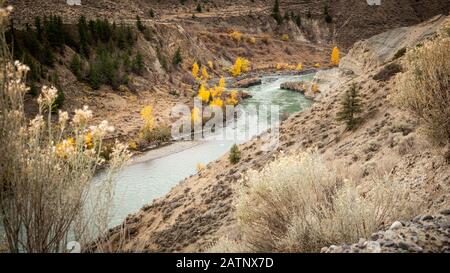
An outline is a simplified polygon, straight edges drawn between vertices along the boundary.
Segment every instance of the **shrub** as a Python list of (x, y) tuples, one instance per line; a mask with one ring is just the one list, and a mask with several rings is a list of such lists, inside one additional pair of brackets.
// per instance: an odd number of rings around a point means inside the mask
[[(128, 157), (126, 150), (121, 144), (115, 147), (107, 174), (97, 183), (97, 187), (92, 187), (92, 178), (103, 159), (98, 156), (97, 150), (101, 147), (102, 139), (110, 130), (110, 126), (105, 122), (99, 126), (88, 127), (92, 113), (88, 108), (76, 110), (71, 123), (67, 112), (60, 112), (58, 122), (52, 122), (52, 107), (58, 93), (56, 89), (44, 86), (39, 99), (39, 114), (30, 121), (24, 113), (23, 98), (25, 91), (24, 81), (27, 68), (18, 62), (14, 63), (7, 50), (5, 39), (0, 39), (0, 72), (2, 76), (0, 94), (0, 154), (0, 213), (8, 251), (13, 252), (30, 252), (35, 253), (64, 252), (68, 239), (75, 238), (82, 246), (92, 242), (98, 236), (102, 236), (108, 231), (108, 217), (113, 195), (114, 183), (113, 176)], [(90, 148), (85, 145), (85, 137), (89, 133), (93, 136), (95, 145)], [(1, 18), (0, 26), (3, 34), (5, 18)], [(1, 11), (2, 17), (7, 12)]]
[(251, 252), (318, 252), (322, 247), (334, 244), (348, 243), (363, 238), (367, 238), (374, 232), (390, 221), (412, 217), (420, 206), (413, 195), (408, 193), (406, 185), (399, 182), (393, 183), (386, 178), (375, 178), (370, 188), (363, 191), (353, 182), (338, 176), (334, 170), (326, 166), (321, 157), (317, 154), (286, 155), (267, 165), (262, 171), (250, 171), (239, 188), (240, 192), (236, 209), (238, 225), (243, 236), (243, 242), (238, 246), (241, 250), (243, 245)]
[(375, 75), (374, 75), (373, 79), (379, 81), (389, 81), (392, 77), (401, 72), (402, 72), (402, 66), (396, 63), (391, 63), (382, 68), (382, 70)]
[(235, 144), (231, 147), (229, 155), (229, 159), (230, 163), (235, 164), (236, 164), (240, 161), (241, 157), (241, 153), (237, 145)]
[(289, 39), (289, 35), (287, 34), (283, 34), (281, 38), (282, 41), (288, 41)]
[(348, 129), (350, 130), (354, 129), (360, 120), (357, 115), (362, 112), (362, 107), (361, 100), (359, 94), (359, 87), (356, 86), (354, 83), (349, 90), (347, 90), (342, 99), (341, 103), (341, 107), (337, 115), (337, 121), (344, 121), (346, 124)]
[(398, 91), (394, 96), (395, 102), (401, 107), (410, 111), (419, 118), (423, 126), (425, 133), (434, 141), (439, 144), (443, 144), (450, 143), (450, 38), (446, 30), (450, 28), (448, 24), (435, 39), (425, 42), (424, 46), (410, 50), (406, 54), (405, 72), (397, 76), (397, 87)]
[(404, 56), (407, 50), (404, 46), (403, 48), (399, 49), (395, 54), (393, 58), (393, 60), (395, 60)]
[(254, 37), (249, 37), (247, 40), (248, 43), (251, 44), (255, 44), (256, 42), (256, 38)]
[(229, 35), (233, 41), (236, 41), (234, 42), (239, 43), (242, 39), (243, 34), (241, 32), (237, 31), (234, 31), (229, 34)]

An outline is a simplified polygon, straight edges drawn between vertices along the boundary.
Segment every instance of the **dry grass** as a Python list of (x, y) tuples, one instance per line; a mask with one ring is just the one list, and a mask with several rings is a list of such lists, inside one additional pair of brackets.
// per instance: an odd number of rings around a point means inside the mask
[(450, 38), (449, 34), (450, 22), (448, 22), (439, 35), (432, 40), (426, 42), (423, 46), (413, 49), (406, 53), (406, 72), (397, 77), (398, 92), (394, 97), (397, 104), (413, 113), (421, 120), (425, 133), (435, 142), (439, 144), (445, 144), (450, 143)]
[(51, 87), (43, 87), (39, 100), (39, 114), (30, 121), (26, 118), (23, 101), (28, 88), (24, 85), (28, 68), (19, 62), (13, 62), (4, 38), (4, 26), (8, 13), (5, 9), (0, 9), (0, 38), (0, 155), (0, 216), (4, 230), (6, 245), (9, 252), (66, 252), (67, 241), (78, 241), (82, 248), (98, 236), (106, 232), (114, 189), (114, 176), (129, 156), (125, 145), (117, 144), (112, 151), (108, 169), (103, 180), (93, 185), (92, 179), (97, 168), (104, 160), (100, 155), (102, 148), (102, 139), (113, 128), (105, 121), (97, 126), (88, 126), (93, 113), (87, 107), (76, 110), (71, 120), (67, 112), (59, 112), (58, 122), (52, 122), (52, 108), (58, 91)]
[(410, 217), (416, 213), (420, 202), (415, 202), (414, 197), (409, 194), (404, 184), (393, 183), (385, 177), (375, 177), (371, 187), (363, 190), (354, 182), (338, 175), (336, 171), (326, 166), (319, 155), (313, 154), (284, 156), (271, 163), (260, 172), (250, 172), (243, 181), (237, 207), (237, 215), (239, 228), (243, 236), (243, 242), (236, 242), (222, 239), (209, 252), (245, 251), (254, 252), (318, 252), (322, 247), (334, 244), (354, 242), (362, 237), (366, 237), (390, 221)]

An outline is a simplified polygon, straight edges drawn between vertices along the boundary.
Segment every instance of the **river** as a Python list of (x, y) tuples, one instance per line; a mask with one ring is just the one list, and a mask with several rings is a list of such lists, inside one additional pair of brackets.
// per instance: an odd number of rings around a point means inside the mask
[[(128, 214), (137, 212), (144, 205), (150, 203), (156, 198), (163, 196), (174, 186), (183, 179), (197, 172), (196, 168), (199, 163), (204, 165), (217, 159), (227, 152), (234, 143), (240, 143), (246, 141), (242, 137), (237, 140), (218, 140), (211, 136), (196, 142), (180, 144), (182, 148), (167, 153), (161, 156), (146, 158), (146, 156), (136, 158), (134, 162), (126, 166), (119, 175), (117, 184), (113, 210), (110, 225), (114, 226), (120, 224)], [(271, 76), (263, 76), (261, 85), (241, 89), (253, 96), (240, 104), (245, 109), (262, 105), (268, 106), (275, 105), (279, 107), (281, 113), (292, 114), (310, 106), (311, 102), (299, 93), (280, 89), (280, 84), (288, 81), (311, 80), (315, 74), (305, 74), (307, 75)], [(250, 126), (229, 125), (226, 129), (239, 135), (246, 134), (250, 137), (253, 135), (248, 132), (248, 127), (260, 126), (264, 130), (268, 129), (271, 124), (266, 124), (250, 117)]]

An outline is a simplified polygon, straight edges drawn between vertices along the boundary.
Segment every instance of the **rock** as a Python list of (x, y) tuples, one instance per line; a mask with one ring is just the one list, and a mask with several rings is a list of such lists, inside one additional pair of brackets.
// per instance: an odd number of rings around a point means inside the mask
[(433, 220), (433, 216), (429, 215), (426, 215), (422, 217), (421, 220), (424, 221)]
[(245, 78), (238, 81), (233, 84), (234, 87), (241, 88), (247, 88), (252, 86), (259, 85), (263, 82), (262, 81), (260, 77), (254, 77), (250, 78)]
[(440, 211), (440, 214), (445, 215), (450, 215), (450, 209), (447, 209)]
[(366, 248), (367, 252), (372, 253), (380, 253), (381, 251), (381, 246), (379, 242), (375, 241), (368, 241), (366, 245)]
[(390, 226), (389, 230), (396, 230), (402, 227), (403, 227), (403, 225), (400, 221), (396, 221)]
[(284, 89), (293, 91), (301, 93), (305, 93), (306, 89), (306, 87), (304, 83), (302, 82), (285, 82), (280, 85), (281, 90), (282, 89)]

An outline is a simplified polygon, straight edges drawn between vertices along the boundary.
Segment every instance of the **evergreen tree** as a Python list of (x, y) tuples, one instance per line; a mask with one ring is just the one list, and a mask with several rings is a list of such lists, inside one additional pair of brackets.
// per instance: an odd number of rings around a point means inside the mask
[(79, 19), (78, 23), (79, 43), (79, 53), (86, 57), (89, 57), (89, 45), (90, 41), (89, 30), (86, 20), (87, 19), (83, 16), (82, 15)]
[(133, 61), (132, 68), (133, 72), (140, 75), (143, 73), (144, 66), (142, 54), (138, 52)]
[(144, 32), (146, 28), (142, 23), (142, 22), (139, 16), (136, 16), (136, 26), (137, 28), (140, 32), (144, 33)]
[(301, 17), (299, 14), (296, 16), (295, 22), (298, 27), (301, 27), (302, 24)]
[(72, 72), (76, 77), (79, 81), (81, 81), (83, 77), (82, 63), (78, 54), (74, 54), (70, 63), (70, 67)]
[(51, 76), (51, 78), (50, 80), (55, 87), (56, 87), (58, 91), (57, 96), (52, 106), (52, 112), (55, 113), (56, 113), (58, 109), (62, 108), (65, 98), (64, 92), (61, 85), (60, 84), (58, 76), (55, 71)]
[(356, 116), (362, 112), (362, 105), (361, 100), (359, 94), (359, 89), (355, 83), (351, 87), (344, 95), (341, 102), (341, 108), (337, 115), (337, 120), (345, 122), (349, 130), (353, 130), (357, 126), (361, 119)]
[(325, 21), (328, 23), (332, 23), (332, 18), (330, 14), (329, 13), (329, 7), (327, 6), (324, 7), (324, 11)]
[(181, 63), (183, 59), (181, 53), (181, 49), (178, 47), (174, 55), (172, 63), (175, 65), (179, 65)]
[(35, 25), (37, 36), (37, 38), (41, 41), (42, 41), (42, 37), (43, 31), (41, 22), (41, 18), (38, 16), (36, 16), (35, 19)]
[(236, 164), (240, 161), (241, 155), (241, 154), (237, 145), (235, 144), (231, 147), (230, 151), (229, 158), (230, 163), (235, 164)]
[(101, 82), (101, 74), (98, 63), (95, 61), (91, 61), (89, 67), (89, 83), (92, 88), (96, 90), (100, 88)]
[(202, 8), (200, 3), (198, 3), (196, 10), (197, 12), (201, 13), (202, 12)]
[(276, 20), (278, 24), (281, 24), (283, 20), (283, 18), (281, 16), (279, 6), (279, 2), (280, 1), (276, 0), (275, 1), (272, 13), (272, 17)]
[(153, 9), (150, 9), (149, 11), (149, 15), (152, 19), (153, 18), (155, 17), (155, 13)]
[(291, 18), (288, 11), (285, 11), (284, 18), (285, 21), (289, 21)]

